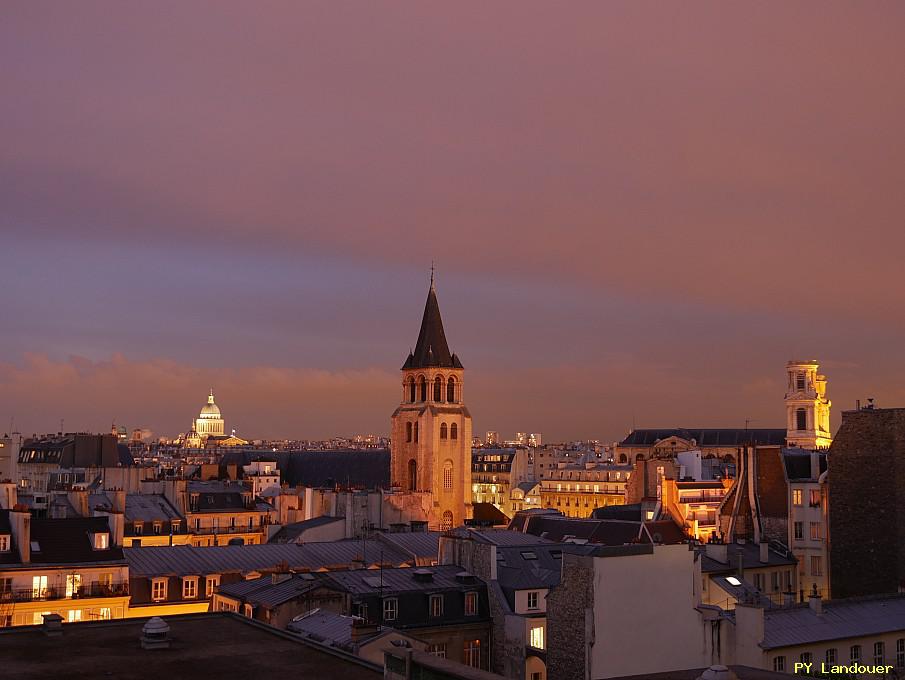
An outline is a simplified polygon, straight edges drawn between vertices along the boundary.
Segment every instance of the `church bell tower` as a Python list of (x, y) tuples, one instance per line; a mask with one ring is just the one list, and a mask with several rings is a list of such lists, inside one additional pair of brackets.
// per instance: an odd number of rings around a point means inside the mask
[(450, 351), (445, 335), (432, 276), (419, 334), (414, 350), (410, 352), (402, 368), (402, 401), (392, 416), (391, 444), (392, 482), (406, 492), (432, 494), (430, 524), (444, 530), (461, 525), (471, 515), (472, 493), (471, 456), (472, 420), (463, 398), (463, 367), (458, 357)]
[(811, 450), (828, 449), (832, 441), (832, 435), (830, 431), (830, 412), (831, 402), (826, 396), (826, 377), (818, 373), (819, 363), (815, 360), (809, 361), (789, 361), (786, 368), (788, 381), (785, 399), (787, 414), (787, 445)]

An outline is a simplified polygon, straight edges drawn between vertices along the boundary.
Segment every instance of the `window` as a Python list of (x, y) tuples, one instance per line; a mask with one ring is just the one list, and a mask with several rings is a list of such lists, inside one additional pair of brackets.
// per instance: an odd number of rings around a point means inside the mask
[(133, 535), (139, 536), (143, 534), (143, 523), (138, 521), (133, 523)]
[(779, 576), (780, 576), (779, 572), (773, 571), (775, 572), (771, 572), (771, 587), (773, 591), (779, 591)]
[(836, 663), (837, 657), (837, 650), (834, 648), (830, 648), (826, 650), (825, 661), (827, 665), (832, 665)]
[(450, 439), (455, 440), (457, 440), (458, 434), (458, 427), (456, 423), (452, 423), (450, 427)]
[(451, 511), (447, 510), (443, 514), (441, 522), (441, 531), (450, 531), (453, 527), (453, 515)]
[(0, 536), (0, 552), (10, 552), (10, 536), (5, 534)]
[(447, 402), (453, 403), (456, 402), (455, 387), (455, 379), (452, 377), (450, 377), (447, 382)]
[(885, 664), (885, 645), (883, 641), (879, 641), (874, 643), (874, 650), (873, 659), (875, 664), (880, 665)]
[(475, 592), (469, 592), (465, 594), (465, 616), (473, 616), (478, 614), (478, 594)]
[(798, 373), (796, 379), (796, 389), (800, 391), (805, 390), (806, 383), (805, 382), (805, 373)]
[(796, 430), (807, 430), (807, 414), (804, 408), (800, 408), (796, 410)]
[(811, 489), (809, 492), (809, 506), (816, 507), (820, 505), (820, 489)]
[(216, 590), (220, 584), (220, 575), (208, 575), (206, 578), (206, 583), (205, 592), (206, 598), (211, 598)]
[(819, 556), (811, 556), (811, 574), (814, 576), (822, 576), (822, 558)]
[(449, 461), (445, 461), (443, 469), (443, 485), (444, 491), (451, 491), (453, 487), (453, 474), (452, 463)]
[(398, 612), (398, 598), (385, 598), (383, 601), (383, 617), (384, 621), (392, 621), (396, 620)]
[(762, 573), (754, 573), (754, 585), (757, 590), (761, 591), (765, 591), (765, 575)]
[(414, 423), (413, 426), (413, 438), (416, 443), (419, 441), (419, 430), (418, 423)]
[(803, 539), (803, 522), (799, 521), (795, 521), (793, 525), (794, 533), (794, 539), (799, 540)]
[(773, 658), (773, 671), (777, 672), (781, 672), (785, 671), (785, 656), (778, 656)]
[(853, 645), (850, 649), (850, 662), (861, 662), (861, 645)]
[(76, 573), (66, 575), (66, 597), (71, 598), (78, 595), (81, 584), (81, 574)]
[(107, 607), (101, 607), (98, 611), (98, 618), (101, 620), (112, 620), (112, 609)]
[(820, 524), (817, 522), (809, 522), (810, 538), (812, 540), (820, 540), (821, 536), (820, 533)]
[(447, 658), (447, 647), (446, 643), (437, 643), (428, 645), (427, 650), (429, 654), (436, 656), (440, 658)]
[(437, 402), (442, 401), (442, 391), (443, 381), (442, 377), (438, 376), (434, 380), (433, 400)]
[(48, 595), (48, 579), (46, 575), (44, 576), (34, 576), (33, 581), (32, 594), (34, 599), (42, 599)]
[(408, 488), (411, 492), (417, 490), (417, 464), (415, 459), (410, 459), (408, 463)]
[(366, 621), (368, 620), (368, 608), (367, 603), (360, 602), (355, 604), (357, 611), (357, 616)]
[(411, 442), (412, 440), (412, 423), (407, 421), (406, 426), (406, 442)]
[(440, 439), (444, 440), (448, 438), (447, 436), (448, 432), (448, 428), (446, 423), (441, 423), (440, 430)]
[(67, 622), (71, 623), (83, 620), (82, 619), (82, 610), (68, 610)]
[(2, 577), (0, 580), (0, 593), (7, 593), (11, 592), (12, 588), (12, 577)]
[(408, 395), (410, 403), (414, 403), (416, 399), (416, 392), (415, 383), (413, 378), (409, 378), (407, 382), (408, 386)]
[(426, 380), (424, 376), (420, 376), (418, 381), (419, 387), (419, 396), (421, 402), (427, 401), (427, 391)]
[(538, 591), (532, 591), (528, 593), (527, 600), (527, 606), (529, 610), (538, 609), (539, 595)]
[(182, 581), (182, 599), (193, 599), (197, 598), (198, 588), (198, 577), (184, 577)]
[(896, 666), (901, 668), (905, 666), (905, 639), (897, 639), (896, 644)]
[(439, 617), (443, 615), (443, 595), (436, 594), (430, 596), (429, 604), (430, 608), (430, 617)]
[(800, 506), (802, 505), (802, 489), (793, 489), (792, 492), (793, 505)]
[(804, 652), (800, 654), (800, 662), (806, 664), (812, 664), (812, 654), (809, 652)]
[(166, 600), (167, 596), (167, 580), (164, 578), (156, 578), (152, 580), (152, 601), (158, 602)]
[(153, 530), (155, 535), (159, 535), (161, 534), (162, 524), (159, 522), (154, 522), (153, 526)]
[(109, 549), (109, 532), (101, 532), (93, 534), (93, 545), (95, 550), (105, 550)]
[(481, 644), (480, 640), (476, 639), (474, 640), (469, 640), (464, 643), (464, 649), (463, 660), (466, 665), (477, 668), (480, 668), (481, 664)]
[(536, 649), (545, 649), (544, 644), (544, 626), (540, 625), (541, 626), (535, 626), (530, 629), (529, 642), (530, 646)]

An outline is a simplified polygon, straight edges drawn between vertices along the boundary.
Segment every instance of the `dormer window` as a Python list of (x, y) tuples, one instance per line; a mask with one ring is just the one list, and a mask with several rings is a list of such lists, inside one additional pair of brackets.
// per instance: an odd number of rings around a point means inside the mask
[(97, 532), (92, 534), (91, 533), (93, 549), (96, 550), (109, 550), (109, 532)]
[(136, 521), (133, 525), (133, 531), (134, 535), (139, 536), (143, 534), (143, 523)]
[(0, 534), (0, 553), (10, 552), (11, 547), (11, 538), (9, 534)]

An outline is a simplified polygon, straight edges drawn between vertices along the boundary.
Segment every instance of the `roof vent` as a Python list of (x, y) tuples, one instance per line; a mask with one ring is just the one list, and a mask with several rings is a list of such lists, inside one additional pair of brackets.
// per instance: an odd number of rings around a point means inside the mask
[(47, 614), (43, 614), (42, 617), (43, 621), (42, 628), (43, 633), (48, 637), (58, 637), (63, 635), (62, 625), (63, 617), (56, 613), (51, 613)]
[(420, 582), (429, 582), (433, 581), (433, 571), (426, 569), (415, 569), (413, 572), (413, 577), (415, 581)]
[(145, 650), (156, 649), (165, 649), (170, 647), (170, 641), (169, 637), (170, 629), (169, 625), (160, 617), (151, 617), (142, 628), (142, 634), (140, 638), (141, 646)]
[(456, 573), (456, 580), (461, 583), (470, 584), (475, 582), (475, 577), (470, 573), (466, 571)]

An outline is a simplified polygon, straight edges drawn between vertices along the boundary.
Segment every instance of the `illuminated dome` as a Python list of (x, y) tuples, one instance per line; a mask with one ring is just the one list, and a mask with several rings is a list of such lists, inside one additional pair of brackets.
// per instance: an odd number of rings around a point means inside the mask
[(200, 415), (200, 419), (221, 419), (221, 413), (219, 407), (215, 404), (213, 392), (211, 391), (207, 402), (201, 410)]

